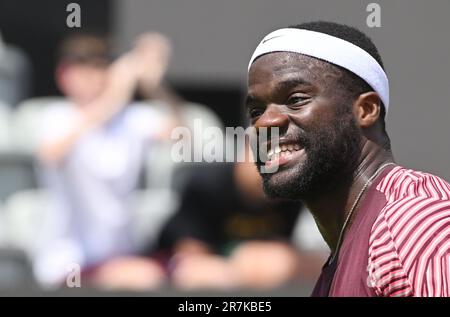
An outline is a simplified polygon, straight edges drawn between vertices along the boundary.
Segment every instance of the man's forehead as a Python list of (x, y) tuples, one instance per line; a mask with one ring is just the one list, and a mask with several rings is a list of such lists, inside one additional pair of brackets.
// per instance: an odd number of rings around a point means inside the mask
[(270, 80), (273, 81), (280, 81), (295, 77), (299, 77), (311, 82), (319, 79), (324, 70), (326, 62), (321, 61), (315, 58), (296, 53), (286, 52), (275, 52), (263, 55), (254, 61), (250, 68), (249, 72), (248, 81), (249, 85), (256, 84), (257, 82)]
[(284, 71), (285, 69), (299, 67), (306, 67), (308, 63), (310, 58), (304, 55), (296, 53), (286, 52), (273, 52), (261, 56), (256, 59), (251, 66), (250, 72), (256, 68), (262, 68), (264, 69), (269, 68), (273, 71)]

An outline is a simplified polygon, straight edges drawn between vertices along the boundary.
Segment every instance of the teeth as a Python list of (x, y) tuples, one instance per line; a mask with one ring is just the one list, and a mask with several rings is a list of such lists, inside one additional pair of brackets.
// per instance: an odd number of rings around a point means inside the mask
[(280, 153), (281, 151), (281, 150), (280, 146), (276, 146), (274, 152), (276, 154)]
[(281, 151), (285, 151), (290, 150), (288, 151), (300, 150), (300, 145), (296, 144), (284, 144), (280, 146), (282, 147), (276, 147), (275, 149), (275, 153), (280, 153), (278, 152), (277, 152), (277, 148), (281, 149)]
[(300, 150), (300, 145), (296, 144), (284, 144), (280, 146), (277, 146), (268, 150), (267, 155), (268, 159), (271, 160), (278, 158), (281, 154), (279, 153), (283, 152), (287, 152), (292, 153), (292, 152)]

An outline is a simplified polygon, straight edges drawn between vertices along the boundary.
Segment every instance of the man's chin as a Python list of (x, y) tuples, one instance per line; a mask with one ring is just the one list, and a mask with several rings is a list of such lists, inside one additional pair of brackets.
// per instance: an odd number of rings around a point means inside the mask
[(263, 184), (264, 190), (267, 196), (274, 199), (276, 198), (283, 199), (292, 199), (296, 200), (300, 199), (301, 195), (301, 190), (294, 184), (298, 184), (298, 178), (296, 175), (292, 175), (295, 171), (287, 170), (281, 170), (277, 172), (272, 174), (261, 174), (263, 179)]

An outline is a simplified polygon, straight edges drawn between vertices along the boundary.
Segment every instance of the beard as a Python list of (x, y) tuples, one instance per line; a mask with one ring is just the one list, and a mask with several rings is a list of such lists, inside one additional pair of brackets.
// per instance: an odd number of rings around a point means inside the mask
[(301, 130), (297, 133), (290, 135), (285, 135), (286, 138), (298, 144), (304, 148), (306, 159), (302, 162), (290, 167), (280, 166), (278, 172), (270, 174), (266, 173), (261, 173), (265, 194), (272, 198), (277, 198), (295, 200), (308, 198), (312, 198), (331, 190), (340, 184), (348, 180), (353, 171), (361, 149), (361, 133), (351, 112), (347, 111), (336, 116), (341, 120), (336, 120), (333, 124), (309, 130), (308, 132)]

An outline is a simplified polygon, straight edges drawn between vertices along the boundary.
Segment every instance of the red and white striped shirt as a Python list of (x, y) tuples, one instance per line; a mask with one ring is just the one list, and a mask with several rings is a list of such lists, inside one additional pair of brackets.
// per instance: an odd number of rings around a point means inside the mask
[(450, 184), (436, 176), (396, 166), (376, 186), (377, 191), (385, 195), (386, 203), (373, 224), (369, 239), (368, 262), (368, 279), (377, 296), (450, 296)]
[(326, 264), (311, 296), (450, 296), (450, 184), (436, 176), (396, 166), (385, 168), (366, 192), (353, 222), (345, 236), (336, 261)]

